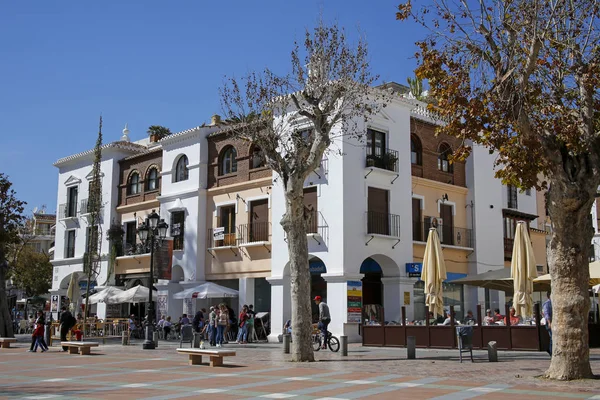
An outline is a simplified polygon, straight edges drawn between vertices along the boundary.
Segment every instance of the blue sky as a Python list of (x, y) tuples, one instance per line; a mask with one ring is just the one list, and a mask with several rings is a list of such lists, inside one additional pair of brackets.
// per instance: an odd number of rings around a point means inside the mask
[(49, 212), (55, 212), (58, 171), (52, 164), (59, 158), (92, 148), (97, 134), (98, 116), (103, 114), (105, 142), (119, 140), (124, 124), (128, 122), (132, 140), (144, 138), (149, 125), (165, 125), (175, 132), (208, 122), (212, 114), (220, 112), (218, 90), (226, 76), (238, 75), (267, 67), (282, 73), (290, 70), (290, 53), (295, 39), (301, 39), (305, 29), (314, 26), (321, 11), (326, 22), (337, 21), (355, 39), (360, 29), (369, 43), (372, 69), (382, 80), (404, 83), (415, 67), (415, 43), (424, 34), (415, 24), (395, 21), (395, 9), (402, 0), (314, 0), (196, 1), (112, 0), (103, 2), (75, 1), (24, 1), (0, 0), (0, 171), (9, 175), (19, 198), (28, 202), (27, 211), (45, 204)]

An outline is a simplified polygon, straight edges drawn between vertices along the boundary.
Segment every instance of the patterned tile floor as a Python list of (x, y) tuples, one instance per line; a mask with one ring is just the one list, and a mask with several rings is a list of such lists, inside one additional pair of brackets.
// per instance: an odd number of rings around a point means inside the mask
[[(549, 356), (538, 353), (500, 353), (500, 363), (488, 363), (483, 352), (475, 352), (476, 362), (457, 363), (457, 351), (418, 350), (417, 360), (406, 360), (405, 349), (370, 349), (351, 344), (348, 357), (342, 358), (339, 353), (316, 352), (317, 363), (291, 364), (279, 345), (264, 344), (241, 346), (231, 345), (226, 347), (238, 350), (238, 356), (227, 358), (223, 368), (210, 368), (206, 365), (187, 366), (187, 356), (175, 353), (176, 344), (161, 343), (158, 350), (144, 351), (140, 345), (122, 346), (115, 343), (100, 346), (88, 357), (60, 352), (58, 346), (43, 354), (26, 352), (28, 343), (20, 342), (12, 349), (0, 349), (0, 399), (22, 398), (27, 399), (182, 399), (203, 397), (213, 399), (339, 399), (440, 399), (455, 400), (476, 398), (481, 399), (505, 399), (509, 394), (511, 399), (551, 398), (600, 399), (600, 380), (573, 382), (549, 382), (536, 378), (548, 366)], [(593, 371), (600, 372), (600, 351), (594, 350), (591, 357)]]

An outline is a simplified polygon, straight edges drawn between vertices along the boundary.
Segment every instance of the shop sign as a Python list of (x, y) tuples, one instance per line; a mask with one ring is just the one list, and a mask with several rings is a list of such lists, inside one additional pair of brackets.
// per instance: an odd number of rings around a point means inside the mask
[[(83, 280), (85, 281), (79, 281), (80, 290), (84, 291), (87, 290), (87, 280)], [(97, 286), (97, 282), (95, 281), (91, 281), (90, 284), (90, 290), (92, 290)]]
[(348, 323), (360, 323), (362, 314), (362, 281), (347, 281), (347, 319)]
[(213, 240), (215, 241), (224, 240), (224, 227), (218, 227), (213, 229)]
[(409, 278), (410, 277), (416, 277), (420, 278), (421, 277), (422, 267), (422, 263), (406, 263), (406, 272)]
[(58, 312), (58, 311), (60, 308), (60, 297), (57, 295), (52, 295), (51, 298), (51, 312)]
[(309, 263), (309, 270), (311, 274), (327, 273), (325, 265), (322, 261), (312, 261), (310, 262)]

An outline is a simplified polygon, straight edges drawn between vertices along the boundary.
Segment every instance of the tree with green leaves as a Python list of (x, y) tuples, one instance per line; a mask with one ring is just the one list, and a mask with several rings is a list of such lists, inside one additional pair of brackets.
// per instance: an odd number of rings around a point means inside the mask
[[(302, 44), (296, 43), (291, 55), (291, 73), (282, 77), (267, 68), (261, 73), (251, 73), (242, 79), (230, 78), (221, 90), (221, 100), (226, 120), (237, 122), (227, 128), (233, 136), (248, 140), (259, 146), (269, 167), (275, 172), (284, 192), (286, 207), (281, 223), (287, 237), (291, 280), (292, 330), (292, 361), (314, 361), (311, 343), (312, 323), (310, 292), (310, 278), (308, 254), (307, 229), (310, 218), (305, 209), (303, 189), (305, 180), (320, 164), (323, 157), (334, 141), (354, 137), (362, 137), (365, 133), (360, 122), (364, 122), (384, 104), (385, 92), (371, 88), (376, 79), (370, 72), (367, 44), (361, 40), (354, 47), (348, 42), (345, 32), (336, 25), (327, 26), (321, 22), (312, 32), (307, 31)], [(306, 127), (297, 130), (298, 123)]]
[[(600, 3), (594, 0), (566, 1), (517, 0), (505, 1), (480, 0), (476, 2), (435, 0), (420, 8), (413, 7), (411, 0), (399, 6), (397, 19), (410, 19), (429, 29), (430, 34), (419, 42), (417, 76), (428, 80), (431, 93), (438, 103), (435, 110), (449, 122), (438, 131), (464, 139), (465, 145), (454, 154), (454, 158), (463, 159), (470, 153), (469, 141), (486, 146), (497, 153), (497, 176), (505, 183), (519, 186), (523, 189), (547, 187), (547, 207), (552, 225), (552, 234), (547, 253), (551, 276), (553, 317), (551, 323), (553, 345), (552, 360), (545, 376), (554, 379), (567, 380), (593, 377), (589, 359), (588, 314), (590, 308), (588, 254), (593, 232), (590, 214), (600, 181)], [(547, 179), (540, 183), (540, 174)]]
[(15, 190), (11, 188), (12, 184), (4, 173), (0, 173), (0, 337), (13, 337), (14, 335), (6, 291), (6, 282), (9, 271), (9, 264), (7, 258), (10, 247), (20, 242), (19, 232), (25, 221), (23, 214), (25, 202), (17, 199)]
[(92, 179), (90, 183), (87, 212), (89, 213), (88, 221), (90, 228), (88, 232), (87, 248), (84, 257), (84, 273), (87, 277), (87, 281), (85, 307), (86, 318), (89, 317), (89, 299), (91, 282), (97, 278), (100, 272), (101, 258), (100, 256), (102, 232), (101, 228), (102, 206), (102, 190), (101, 171), (102, 149), (102, 117), (100, 117), (98, 135), (94, 150), (94, 161), (92, 169)]
[(51, 287), (52, 274), (53, 268), (48, 255), (44, 253), (37, 252), (30, 246), (25, 245), (19, 252), (19, 254), (11, 268), (11, 278), (16, 287), (23, 290), (28, 297), (36, 296), (48, 293)]

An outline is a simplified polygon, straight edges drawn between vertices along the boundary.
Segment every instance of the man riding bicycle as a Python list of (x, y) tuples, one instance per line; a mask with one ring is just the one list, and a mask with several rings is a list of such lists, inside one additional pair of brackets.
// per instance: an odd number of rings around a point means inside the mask
[(321, 296), (317, 296), (313, 299), (319, 308), (319, 320), (318, 327), (321, 331), (323, 340), (322, 349), (327, 349), (327, 330), (328, 326), (331, 321), (331, 319), (328, 305), (324, 302), (322, 302)]

